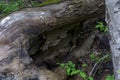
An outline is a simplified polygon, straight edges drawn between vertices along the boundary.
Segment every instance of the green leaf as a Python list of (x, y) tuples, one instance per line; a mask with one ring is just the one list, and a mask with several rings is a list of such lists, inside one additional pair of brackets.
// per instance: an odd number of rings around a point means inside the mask
[(86, 73), (82, 71), (80, 71), (80, 76), (84, 79), (87, 77)]
[(68, 77), (70, 74), (71, 70), (72, 69), (68, 68), (66, 70)]
[(106, 79), (104, 80), (115, 80), (114, 77), (114, 75), (107, 75)]
[(61, 62), (60, 67), (64, 68), (65, 64), (63, 62), (62, 64)]
[(80, 74), (80, 70), (76, 70), (71, 72), (71, 76), (74, 75), (78, 74), (79, 72)]
[(89, 77), (88, 80), (93, 80), (93, 77)]
[(95, 28), (99, 29), (100, 27), (100, 25), (96, 25), (96, 27)]
[(83, 66), (81, 67), (85, 67), (89, 66), (85, 63), (81, 65)]
[(90, 58), (93, 62), (95, 59), (95, 54), (93, 53), (90, 54)]
[(104, 32), (108, 32), (108, 29), (106, 25)]

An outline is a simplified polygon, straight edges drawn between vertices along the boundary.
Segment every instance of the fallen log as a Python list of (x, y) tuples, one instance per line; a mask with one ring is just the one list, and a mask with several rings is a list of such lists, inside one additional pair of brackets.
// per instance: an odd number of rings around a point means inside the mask
[[(0, 79), (3, 80), (11, 80), (9, 79), (16, 80), (47, 80), (48, 77), (45, 75), (43, 75), (47, 78), (43, 78), (41, 77), (42, 71), (34, 64), (33, 63), (33, 59), (29, 56), (36, 53), (37, 52), (40, 46), (42, 51), (46, 51), (48, 47), (55, 46), (57, 45), (57, 41), (62, 41), (67, 32), (74, 28), (74, 26), (68, 26), (70, 25), (78, 23), (83, 22), (88, 19), (91, 18), (104, 14), (104, 2), (101, 0), (70, 0), (55, 4), (54, 4), (43, 7), (31, 8), (27, 8), (13, 13), (0, 20)], [(47, 42), (46, 37), (46, 32), (49, 36), (49, 32), (55, 30), (61, 32), (61, 33), (57, 33), (61, 36), (58, 37), (62, 37), (58, 40), (56, 39), (58, 36), (50, 41)], [(62, 79), (55, 78), (55, 80), (60, 80)], [(41, 58), (41, 60), (43, 56), (44, 57), (43, 55)], [(61, 34), (65, 35), (63, 36)], [(55, 42), (52, 41), (56, 40), (55, 41)], [(54, 79), (49, 79), (52, 80)], [(44, 47), (43, 45), (44, 43)]]

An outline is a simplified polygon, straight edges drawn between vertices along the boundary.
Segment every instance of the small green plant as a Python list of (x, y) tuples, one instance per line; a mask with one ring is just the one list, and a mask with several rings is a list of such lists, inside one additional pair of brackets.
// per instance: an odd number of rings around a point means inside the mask
[(102, 32), (108, 32), (108, 27), (103, 24), (103, 22), (98, 22), (96, 26), (94, 27), (100, 30)]
[[(63, 67), (66, 71), (66, 73), (68, 76), (79, 75), (84, 79), (82, 80), (93, 80), (93, 78), (92, 77), (88, 77), (86, 73), (82, 70), (80, 70), (76, 69), (76, 65), (71, 61), (68, 61), (68, 62), (64, 64), (64, 63), (59, 64), (62, 69)], [(85, 66), (87, 66), (87, 64), (82, 65)]]
[(82, 65), (83, 69), (84, 67), (88, 67), (89, 66), (85, 63), (83, 64)]
[(66, 69), (66, 72), (68, 76), (70, 76), (78, 74), (80, 71), (75, 68), (75, 66), (76, 66), (73, 62), (69, 61), (65, 64), (61, 63), (60, 65), (61, 67)]
[(100, 58), (96, 57), (94, 53), (91, 53), (90, 56), (89, 56), (92, 61), (98, 61), (99, 59)]
[(115, 80), (114, 77), (114, 75), (107, 75), (106, 79), (104, 80)]

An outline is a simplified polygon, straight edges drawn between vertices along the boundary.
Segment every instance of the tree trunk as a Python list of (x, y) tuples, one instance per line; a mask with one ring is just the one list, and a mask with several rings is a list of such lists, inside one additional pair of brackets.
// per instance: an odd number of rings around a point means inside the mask
[[(0, 22), (0, 76), (1, 74), (0, 78), (4, 80), (11, 80), (9, 79), (16, 80), (31, 80), (33, 79), (30, 78), (36, 77), (33, 80), (38, 79), (41, 80), (48, 80), (46, 79), (41, 78), (41, 73), (39, 69), (39, 68), (36, 67), (36, 65), (32, 64), (32, 60), (29, 55), (29, 54), (32, 55), (36, 52), (38, 47), (46, 41), (46, 34), (43, 34), (46, 32), (48, 35), (49, 37), (49, 31), (52, 31), (53, 29), (57, 31), (58, 28), (62, 30), (62, 29), (65, 31), (63, 32), (59, 33), (61, 34), (65, 33), (66, 36), (67, 31), (72, 30), (70, 29), (75, 27), (71, 26), (67, 27), (66, 26), (82, 22), (90, 18), (91, 18), (104, 14), (104, 2), (101, 0), (68, 0), (70, 1), (65, 1), (58, 4), (49, 5), (44, 7), (32, 8), (27, 8), (20, 11), (15, 12), (2, 19)], [(46, 45), (42, 50), (44, 50), (43, 51), (47, 49)], [(37, 41), (39, 41), (38, 36), (40, 37), (40, 42), (39, 42), (36, 44)], [(51, 45), (46, 42), (47, 45), (50, 46), (52, 46)], [(53, 47), (56, 43), (53, 44), (51, 41)], [(63, 42), (62, 39), (61, 42)], [(43, 58), (42, 55), (41, 58)], [(65, 30), (64, 29), (62, 28), (65, 28)], [(35, 48), (32, 47), (34, 46)]]
[(105, 0), (106, 2), (106, 21), (109, 27), (110, 40), (110, 44), (112, 55), (114, 70), (115, 76), (115, 80), (120, 80), (120, 20), (119, 22), (120, 18), (120, 0)]

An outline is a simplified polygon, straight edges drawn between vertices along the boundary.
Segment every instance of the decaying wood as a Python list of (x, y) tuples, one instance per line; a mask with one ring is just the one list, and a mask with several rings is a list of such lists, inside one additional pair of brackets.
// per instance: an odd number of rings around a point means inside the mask
[[(35, 53), (40, 46), (39, 45), (45, 42), (46, 36), (44, 33), (48, 33), (54, 29), (61, 28), (63, 28), (69, 25), (82, 22), (92, 17), (94, 17), (104, 14), (104, 2), (101, 0), (67, 0), (69, 1), (65, 1), (58, 4), (49, 5), (44, 7), (32, 8), (27, 8), (20, 11), (15, 12), (2, 19), (0, 22), (0, 76), (1, 74), (0, 78), (4, 80), (10, 80), (8, 79), (17, 80), (28, 80), (33, 78), (34, 76), (36, 80), (38, 79), (41, 80), (46, 80), (48, 79), (43, 79), (39, 76), (41, 76), (41, 72), (34, 64), (30, 64), (32, 63), (32, 59), (30, 58), (29, 54), (31, 55)], [(74, 27), (67, 27), (66, 29), (68, 30)], [(47, 49), (47, 46), (46, 46), (42, 49), (45, 50)], [(64, 35), (66, 34), (66, 30), (63, 30), (65, 31), (60, 33), (65, 33)], [(38, 35), (40, 37), (41, 35), (41, 39), (37, 39)], [(51, 45), (48, 43), (46, 43), (46, 45)], [(56, 44), (52, 44), (51, 46), (55, 45)], [(37, 41), (38, 43), (36, 44), (35, 42)], [(64, 36), (59, 36), (62, 37)], [(35, 48), (32, 47), (34, 46)], [(55, 79), (58, 80), (60, 79)]]

